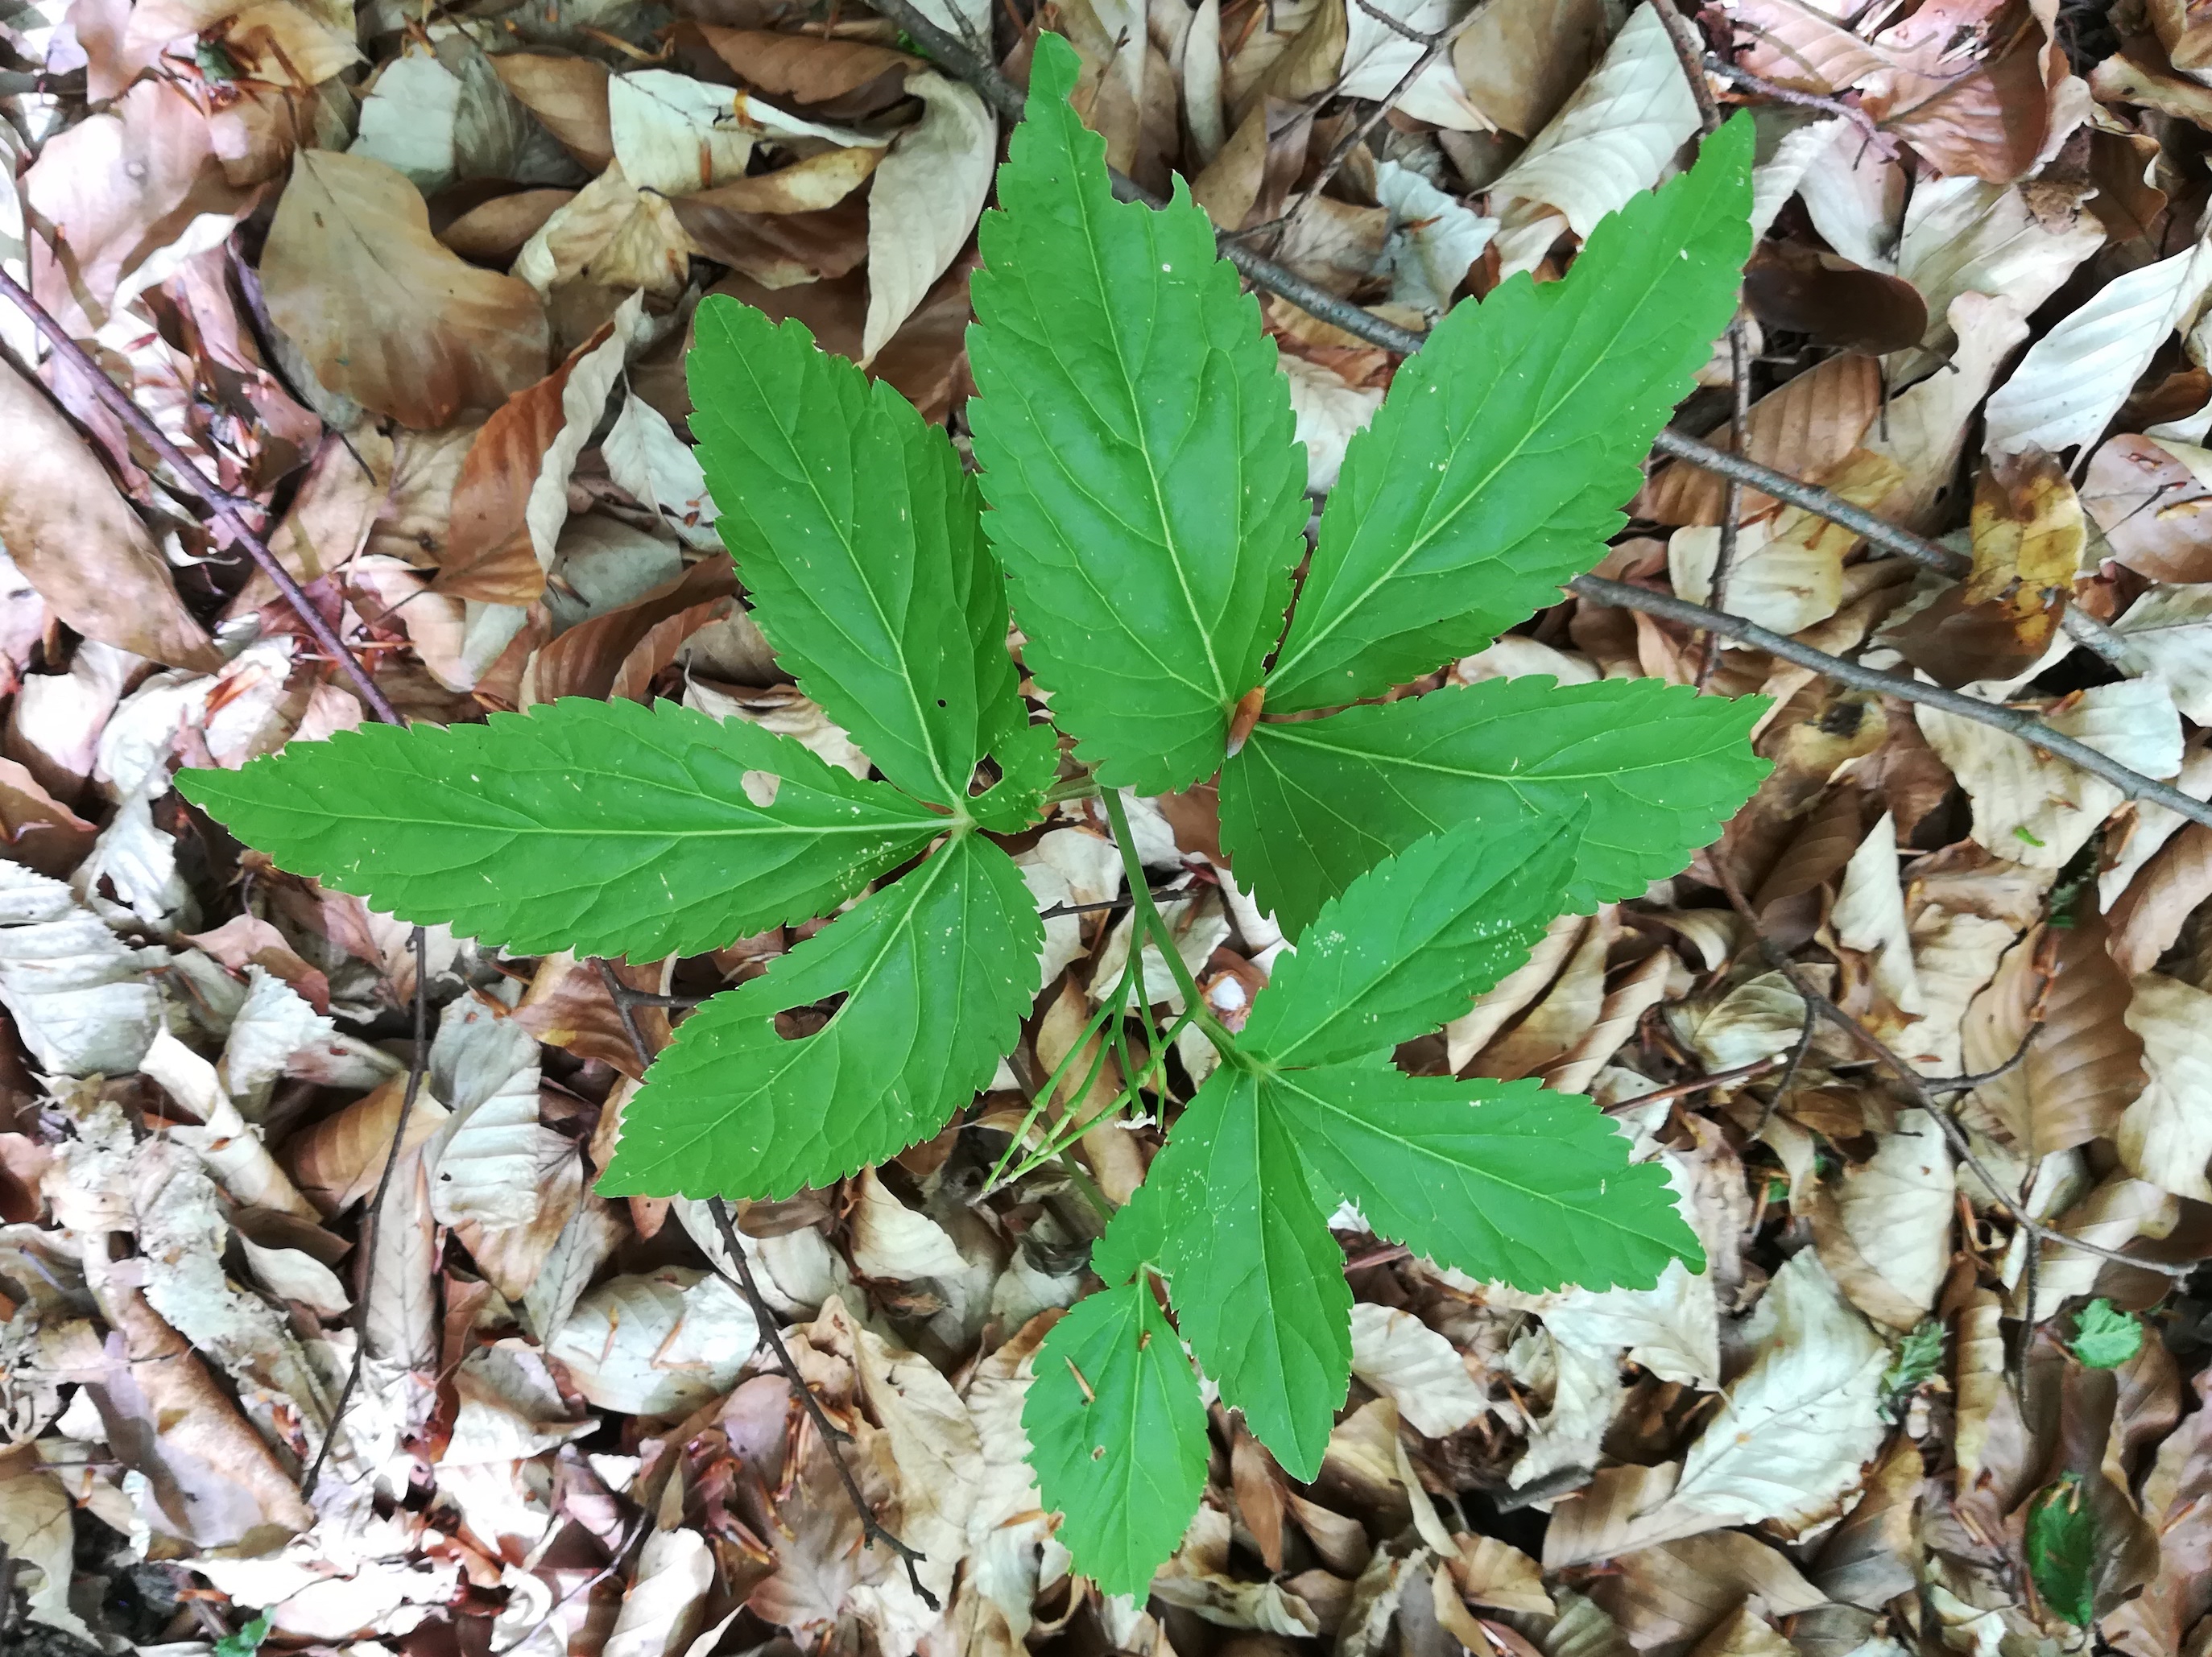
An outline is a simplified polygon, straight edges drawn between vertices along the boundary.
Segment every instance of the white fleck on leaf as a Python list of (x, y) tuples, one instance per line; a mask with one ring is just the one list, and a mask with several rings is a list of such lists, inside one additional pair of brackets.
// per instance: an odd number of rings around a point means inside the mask
[(905, 322), (968, 240), (990, 191), (997, 157), (998, 123), (980, 96), (964, 85), (929, 71), (915, 71), (908, 76), (905, 88), (925, 104), (921, 121), (900, 135), (874, 173), (868, 204), (868, 300), (860, 361), (868, 363)]

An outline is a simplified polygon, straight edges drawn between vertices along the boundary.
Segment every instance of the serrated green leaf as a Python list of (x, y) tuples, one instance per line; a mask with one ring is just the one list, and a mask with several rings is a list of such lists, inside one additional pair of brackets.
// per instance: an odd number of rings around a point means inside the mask
[(2076, 1627), (2087, 1628), (2094, 1622), (2097, 1535), (2094, 1516), (2082, 1492), (2079, 1476), (2069, 1472), (2040, 1492), (2033, 1499), (2026, 1522), (2025, 1544), (2030, 1571), (2039, 1595), (2052, 1611)]
[(1058, 734), (1050, 724), (1038, 724), (991, 738), (990, 751), (1002, 769), (1000, 780), (988, 792), (967, 801), (967, 810), (980, 826), (994, 833), (1014, 835), (1037, 820), (1044, 798), (1055, 780), (1059, 762)]
[(802, 689), (844, 727), (885, 777), (915, 796), (951, 806), (966, 799), (974, 768), (996, 734), (1018, 732), (1024, 723), (1016, 667), (1006, 646), (1008, 618), (1003, 584), (980, 528), (980, 499), (942, 428), (930, 426), (888, 383), (870, 380), (850, 361), (820, 351), (802, 323), (777, 323), (732, 299), (711, 296), (700, 305), (688, 367), (699, 455), (720, 513), (715, 527), (734, 558), (757, 622)]
[(719, 948), (747, 933), (820, 915), (943, 833), (945, 820), (891, 788), (831, 768), (793, 740), (676, 707), (568, 698), (522, 714), (495, 713), (482, 725), (367, 726), (253, 761), (238, 771), (185, 770), (178, 780), (185, 796), (278, 863), (412, 922), (450, 924), (457, 933), (528, 955), (557, 950), (645, 959)]
[(1208, 1457), (1206, 1416), (1194, 1375), (1146, 1278), (1092, 1295), (1078, 1303), (1049, 1332), (1034, 1357), (1034, 1380), (1024, 1400), (1023, 1422), (1043, 1506), (1064, 1515), (1055, 1536), (1073, 1554), (1075, 1569), (1096, 1581), (1103, 1592), (1144, 1597), (1156, 1571), (1180, 1544), (1203, 1494)]
[(1281, 960), (1252, 1010), (1239, 1044), (1276, 1066), (1320, 1065), (1361, 1058), (1427, 1032), (1466, 1010), (1471, 999), (1517, 968), (1563, 904), (1565, 886), (1573, 869), (1585, 810), (1572, 822), (1553, 817), (1531, 823), (1516, 812), (1502, 822), (1477, 819), (1420, 841), (1357, 878), (1301, 935), (1296, 952)]
[[(624, 1110), (617, 1151), (599, 1187), (602, 1194), (780, 1199), (805, 1186), (825, 1187), (933, 1134), (988, 1081), (1033, 1000), (1042, 931), (1029, 890), (1008, 856), (978, 835), (957, 838), (897, 883), (874, 894), (774, 963), (765, 975), (713, 999), (683, 1023)], [(819, 1031), (793, 1040), (778, 1034), (775, 1015), (842, 994), (846, 998)]]
[(1182, 182), (1164, 210), (1113, 200), (1100, 138), (1085, 128), (1066, 100), (1079, 71), (1074, 49), (1049, 33), (1037, 37), (1026, 118), (998, 175), (1000, 210), (983, 215), (969, 350), (980, 395), (968, 404), (992, 540), (1009, 574), (1031, 671), (1053, 693), (1054, 714), (1108, 785), (1158, 792), (1181, 787), (1218, 768), (1232, 708), (1256, 684), (1288, 605), (1290, 574), (1303, 554), (1304, 468), (1274, 347), (1231, 266), (1216, 258), (1212, 225)]
[(1203, 1200), (1176, 1205), (1162, 1253), (1182, 1335), (1227, 1402), (1242, 1410), (1250, 1428), (1295, 1479), (1316, 1476), (1335, 1417), (1348, 1392), (1351, 1298), (1340, 1252), (1316, 1199), (1310, 1171), (1279, 1114), (1265, 1108), (1255, 1074), (1224, 1067), (1209, 1078), (1182, 1116), (1147, 1180), (1164, 1174), (1170, 1192), (1187, 1179)]
[(1626, 519), (1619, 509), (1641, 483), (1640, 460), (1731, 318), (1749, 235), (1752, 123), (1741, 115), (1704, 142), (1694, 167), (1652, 194), (1637, 197), (1595, 228), (1565, 280), (1543, 284), (1516, 276), (1481, 301), (1457, 305), (1400, 370), (1374, 422), (1351, 440), (1290, 628), (1267, 681), (1267, 707), (1289, 712), (1344, 705), (1406, 682), (1473, 649), (1558, 597), (1561, 584), (1594, 564)]
[(1689, 688), (1638, 679), (1559, 687), (1547, 677), (1490, 681), (1303, 722), (1259, 725), (1223, 771), (1220, 800), (1223, 835), (1241, 879), (1295, 938), (1324, 903), (1367, 869), (1423, 837), (1474, 817), (1499, 822), (1571, 812), (1587, 798), (1591, 810), (1565, 906), (1573, 910), (1642, 894), (1650, 881), (1679, 872), (1695, 849), (1710, 843), (1770, 768), (1748, 749), (1748, 731), (1768, 704), (1763, 697), (1700, 697)]
[(2076, 1359), (2089, 1369), (2115, 1369), (2133, 1359), (2142, 1349), (2144, 1335), (2142, 1325), (2136, 1318), (2115, 1308), (2109, 1301), (2101, 1297), (2087, 1302), (2075, 1316), (2075, 1335), (2069, 1347)]
[(1474, 1277), (1537, 1291), (1569, 1284), (1650, 1288), (1675, 1257), (1701, 1272), (1705, 1258), (1658, 1164), (1629, 1164), (1627, 1139), (1584, 1098), (1546, 1091), (1534, 1080), (1509, 1083), (1406, 1076), (1379, 1058), (1366, 1063), (1282, 1072), (1267, 1079), (1267, 1102), (1322, 1182), (1358, 1205), (1376, 1233)]

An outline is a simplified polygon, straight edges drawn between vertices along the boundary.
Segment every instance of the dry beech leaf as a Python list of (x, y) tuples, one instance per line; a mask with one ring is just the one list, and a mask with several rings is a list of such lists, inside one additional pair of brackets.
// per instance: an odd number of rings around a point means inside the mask
[(2037, 447), (2057, 455), (2098, 440), (2158, 350), (2200, 300), (2212, 277), (2212, 255), (2203, 243), (2112, 280), (2033, 345), (1986, 405), (1985, 449), (1993, 458)]
[[(1872, 357), (1847, 354), (1828, 359), (1759, 399), (1750, 410), (1747, 453), (1754, 461), (1822, 483), (1858, 448), (1881, 409), (1881, 385), (1878, 365)], [(1726, 488), (1718, 476), (1672, 462), (1656, 474), (1631, 508), (1634, 515), (1668, 525), (1718, 524)], [(1742, 511), (1747, 519), (1769, 510), (1778, 503), (1755, 491), (1745, 492)], [(1724, 424), (1704, 434), (1701, 440), (1728, 452), (1735, 449), (1731, 434)]]
[(161, 551), (86, 442), (58, 412), (45, 391), (9, 364), (0, 364), (0, 422), (10, 434), (14, 452), (0, 484), (0, 538), (17, 568), (61, 619), (91, 638), (177, 667), (211, 672), (222, 660), (205, 630), (183, 605)]
[[(398, 1123), (405, 1093), (405, 1077), (395, 1077), (320, 1123), (292, 1138), (284, 1146), (284, 1159), (297, 1188), (328, 1218), (373, 1192)], [(408, 1120), (404, 1152), (430, 1139), (447, 1116), (447, 1109), (424, 1089), (419, 1089)]]
[[(1973, 806), (1975, 841), (1996, 855), (2036, 868), (2061, 869), (2124, 798), (2118, 788), (2000, 731), (1923, 707), (1914, 714), (1923, 733), (1956, 774)], [(2042, 713), (2047, 724), (2148, 775), (2169, 779), (2181, 769), (2181, 725), (2171, 698), (2161, 686), (2141, 679), (2095, 687), (2072, 695)]]
[(1450, 1342), (1409, 1313), (1361, 1302), (1352, 1309), (1352, 1374), (1372, 1390), (1395, 1401), (1406, 1423), (1428, 1437), (1447, 1437), (1489, 1412), (1488, 1398), (1469, 1375), (1466, 1364)]
[(2126, 1026), (2139, 1038), (2149, 1083), (2126, 1108), (2114, 1134), (2123, 1165), (2139, 1179), (2179, 1196), (2212, 1202), (2212, 1182), (2207, 1180), (2208, 1160), (2212, 1160), (2212, 995), (2174, 979), (2148, 973), (2134, 980), (2133, 996), (2125, 1007)]
[(920, 66), (914, 56), (865, 40), (792, 34), (702, 23), (696, 25), (699, 37), (732, 70), (769, 95), (787, 96), (806, 106), (836, 105), (872, 88), (889, 76), (904, 76)]
[(1832, 1191), (1824, 1187), (1809, 1210), (1821, 1259), (1848, 1300), (1870, 1320), (1901, 1332), (1917, 1325), (1931, 1309), (1951, 1263), (1955, 1181), (1950, 1150), (1941, 1130), (1926, 1111), (1901, 1111), (1895, 1132), (1878, 1136), (1874, 1154), (1868, 1161), (1846, 1167)]
[(998, 152), (998, 122), (979, 95), (965, 85), (928, 71), (910, 75), (907, 89), (924, 102), (922, 119), (899, 137), (876, 172), (871, 191), (868, 229), (869, 304), (860, 358), (864, 367), (905, 322), (968, 240), (990, 191)]
[(546, 1341), (545, 1353), (561, 1363), (586, 1400), (601, 1408), (642, 1415), (676, 1415), (728, 1388), (752, 1354), (759, 1335), (752, 1314), (734, 1289), (718, 1275), (687, 1268), (666, 1267), (647, 1274), (616, 1277), (582, 1296), (570, 1316)]
[(545, 53), (494, 53), (489, 61), (509, 93), (535, 116), (579, 163), (598, 174), (615, 158), (609, 112), (609, 70), (591, 58)]
[(1609, 24), (1603, 7), (1592, 0), (1501, 0), (1481, 9), (1453, 42), (1451, 62), (1469, 100), (1493, 125), (1518, 137), (1532, 137), (1557, 113), (1601, 55)]
[(277, 209), (263, 255), (261, 277), (271, 319), (298, 349), (325, 388), (413, 428), (441, 428), (464, 410), (494, 407), (544, 373), (548, 349), (547, 320), (538, 296), (522, 282), (469, 265), (434, 239), (423, 199), (403, 176), (382, 163), (330, 151), (301, 151)]
[(1978, 480), (1972, 513), (1972, 567), (1966, 580), (1885, 635), (1907, 660), (1947, 688), (1956, 689), (1977, 681), (2012, 679), (2041, 659), (2057, 636), (2059, 613), (2071, 595), (2087, 543), (2086, 514), (2063, 468), (2047, 454), (2031, 450), (2002, 457), (1984, 468)]
[(2081, 491), (2083, 506), (2104, 533), (2107, 556), (2154, 580), (2192, 583), (2212, 580), (2212, 451), (2175, 440), (2121, 433), (2105, 440), (2093, 458)]
[(1748, 1597), (1778, 1617), (1804, 1611), (1825, 1600), (1780, 1552), (1754, 1537), (1727, 1533), (1671, 1542), (1626, 1555), (1615, 1562), (1614, 1572), (1591, 1583), (1592, 1597), (1607, 1610), (1637, 1649), (1675, 1648), (1718, 1631), (1742, 1611)]
[[(1968, 1116), (1979, 1126), (1994, 1126), (2032, 1160), (2112, 1135), (2123, 1113), (2144, 1087), (2143, 1046), (2124, 1021), (2131, 1004), (2130, 984), (2107, 952), (2105, 920), (2085, 913), (2067, 928), (2033, 927), (2006, 956), (1990, 985), (1972, 1003), (1962, 1027), (1962, 1058), (1968, 1070), (1976, 1073), (2012, 1065), (1971, 1094)], [(2019, 1065), (2010, 1065), (2025, 1041), (2027, 1047)]]
[(1599, 220), (1656, 182), (1681, 145), (1698, 130), (1698, 108), (1656, 10), (1644, 5), (1634, 9), (1595, 70), (1491, 188), (1491, 206), (1503, 221), (1497, 244), (1504, 276), (1534, 268), (1563, 230), (1586, 236)]

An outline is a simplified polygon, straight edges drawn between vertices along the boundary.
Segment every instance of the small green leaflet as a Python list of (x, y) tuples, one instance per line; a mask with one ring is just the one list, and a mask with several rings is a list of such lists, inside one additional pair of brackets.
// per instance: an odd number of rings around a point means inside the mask
[[(876, 893), (774, 963), (763, 976), (714, 998), (683, 1023), (626, 1108), (616, 1153), (598, 1188), (603, 1193), (781, 1199), (804, 1186), (825, 1187), (936, 1132), (989, 1078), (1035, 998), (1042, 928), (1021, 874), (1004, 852), (973, 834), (957, 838), (894, 885)], [(818, 1032), (787, 1040), (776, 1030), (775, 1015), (842, 994), (848, 997)]]
[(227, 1634), (215, 1642), (214, 1657), (253, 1657), (267, 1636), (272, 1625), (272, 1614), (265, 1608), (233, 1633)]
[(992, 539), (1010, 576), (1030, 670), (1052, 692), (1054, 715), (1107, 783), (1154, 793), (1182, 787), (1219, 767), (1231, 710), (1260, 682), (1265, 657), (1280, 631), (1307, 513), (1304, 452), (1295, 444), (1287, 383), (1233, 268), (1216, 258), (1212, 225), (1178, 179), (1176, 201), (1162, 211), (1113, 200), (1100, 139), (1084, 127), (1068, 102), (1079, 61), (1066, 39), (1047, 33), (1036, 39), (1027, 112), (998, 179), (1000, 210), (983, 215), (969, 350), (980, 396), (968, 404)]
[(820, 915), (943, 833), (946, 820), (890, 787), (832, 768), (793, 740), (678, 707), (567, 698), (524, 714), (494, 713), (483, 725), (364, 727), (317, 743), (297, 743), (236, 770), (185, 770), (178, 780), (184, 795), (289, 871), (313, 877), (410, 922), (450, 924), (458, 934), (529, 955), (569, 948), (581, 954), (647, 959), (719, 948), (747, 933)]
[(1337, 1411), (1346, 1399), (1350, 1378), (1350, 1296), (1341, 1253), (1317, 1199), (1313, 1176), (1286, 1123), (1270, 1107), (1256, 1074), (1224, 1066), (1210, 1077), (1185, 1111), (1151, 1173), (1196, 1189), (1203, 1199), (1174, 1205), (1162, 1258), (1182, 1334), (1206, 1371), (1292, 1478), (1308, 1481), (1317, 1475)]
[(1733, 315), (1748, 237), (1753, 123), (1741, 114), (1703, 142), (1694, 167), (1654, 193), (1637, 197), (1596, 225), (1565, 280), (1541, 285), (1517, 276), (1482, 301), (1458, 304), (1400, 370), (1371, 426), (1352, 439), (1288, 634), (1267, 679), (1267, 707), (1289, 712), (1340, 706), (1380, 693), (1474, 649), (1557, 597), (1560, 584), (1595, 563), (1641, 479), (1639, 462)]
[(2100, 1297), (2087, 1302), (2075, 1316), (2075, 1334), (2069, 1347), (2076, 1359), (2089, 1369), (2115, 1369), (2132, 1360), (2142, 1350), (2145, 1333), (2139, 1320), (2114, 1308), (2109, 1300)]
[(762, 313), (722, 296), (702, 301), (687, 367), (699, 454), (720, 513), (716, 528), (734, 556), (755, 616), (784, 665), (892, 782), (920, 798), (951, 806), (965, 800), (977, 760), (1026, 725), (1015, 665), (1006, 648), (1007, 612), (1002, 581), (981, 532), (975, 490), (941, 428), (931, 426), (889, 385), (870, 381), (850, 361), (820, 351), (801, 323), (774, 324)]
[(2039, 1595), (2053, 1611), (2075, 1627), (2088, 1628), (2095, 1619), (2097, 1528), (2092, 1507), (2083, 1490), (2080, 1474), (2066, 1473), (2033, 1498), (2026, 1523), (2025, 1546), (2031, 1575)]
[(1158, 1302), (1147, 1273), (1123, 1286), (1096, 1293), (1075, 1305), (1050, 1331), (1034, 1357), (1034, 1379), (1024, 1400), (1023, 1422), (1043, 1506), (1065, 1515), (1057, 1536), (1104, 1592), (1144, 1598), (1157, 1569), (1178, 1546), (1203, 1493), (1208, 1456), (1206, 1416), (1194, 1374)]
[(1273, 1065), (1312, 1065), (1361, 1057), (1422, 1035), (1465, 1011), (1470, 1000), (1518, 967), (1564, 903), (1564, 888), (1575, 863), (1581, 825), (1549, 818), (1532, 823), (1516, 815), (1500, 822), (1475, 819), (1451, 831), (1425, 838), (1362, 876), (1302, 934), (1297, 952), (1283, 959), (1251, 1014), (1239, 1043)]
[(1500, 1280), (1529, 1291), (1572, 1285), (1650, 1289), (1673, 1258), (1702, 1272), (1705, 1259), (1695, 1235), (1680, 1216), (1664, 1170), (1658, 1163), (1629, 1164), (1629, 1141), (1585, 1098), (1546, 1091), (1534, 1080), (1509, 1083), (1406, 1076), (1379, 1057), (1366, 1063), (1283, 1072), (1269, 1079), (1268, 1096), (1322, 1182), (1359, 1207), (1376, 1233), (1481, 1280)]
[(1941, 1320), (1931, 1318), (1922, 1321), (1903, 1337), (1881, 1380), (1884, 1417), (1890, 1420), (1898, 1419), (1905, 1401), (1940, 1371), (1945, 1350), (1945, 1329)]
[(1260, 725), (1223, 770), (1220, 802), (1223, 836), (1242, 880), (1297, 938), (1324, 903), (1379, 860), (1433, 833), (1473, 818), (1534, 830), (1544, 817), (1589, 810), (1565, 907), (1576, 911), (1643, 893), (1650, 882), (1679, 872), (1696, 848), (1710, 843), (1770, 768), (1749, 750), (1748, 733), (1767, 706), (1765, 697), (1723, 699), (1647, 679), (1559, 686), (1546, 677), (1485, 681), (1391, 703), (1350, 708), (1320, 720)]

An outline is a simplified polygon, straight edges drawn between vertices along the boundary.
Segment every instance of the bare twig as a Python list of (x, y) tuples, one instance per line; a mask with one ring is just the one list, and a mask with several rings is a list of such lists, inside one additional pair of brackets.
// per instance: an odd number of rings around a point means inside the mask
[(1666, 33), (1698, 113), (1701, 132), (1708, 137), (1722, 124), (1722, 116), (1717, 100), (1705, 73), (1705, 48), (1694, 21), (1680, 11), (1673, 0), (1655, 0), (1655, 9)]
[(302, 1481), (301, 1500), (310, 1501), (363, 1372), (368, 1340), (368, 1320), (374, 1288), (378, 1244), (384, 1207), (404, 1145), (406, 1131), (423, 1082), (428, 1059), (427, 942), (424, 928), (416, 926), (410, 939), (415, 965), (412, 1047), (402, 1102), (375, 1190), (364, 1215), (362, 1229), (362, 1286), (353, 1318), (355, 1342), (347, 1376), (321, 1442)]
[(2013, 1053), (1998, 1065), (1988, 1071), (1944, 1078), (1928, 1078), (1924, 1084), (1930, 1092), (1948, 1095), (1971, 1091), (2013, 1071), (2024, 1062), (2035, 1039), (2044, 1027), (2044, 1021), (2039, 1017), (2032, 1022)]
[(1882, 130), (1866, 111), (1840, 97), (1808, 92), (1774, 82), (1738, 66), (1717, 54), (1707, 53), (1703, 58), (1703, 68), (1743, 90), (1785, 104), (1817, 110), (1844, 118), (1857, 128), (1880, 153), (1886, 156), (1895, 155), (1897, 142)]
[(1571, 590), (1599, 604), (1639, 610), (1692, 628), (1714, 631), (1853, 687), (1929, 707), (1991, 726), (2102, 778), (2130, 798), (2151, 801), (2195, 822), (2212, 828), (2212, 804), (2195, 799), (2166, 783), (2148, 778), (2020, 710), (1881, 671), (1826, 652), (1732, 615), (1629, 584), (1587, 575), (1573, 579)]
[(1784, 1066), (1781, 1059), (1769, 1058), (1710, 1075), (1670, 1083), (1606, 1108), (1606, 1115), (1620, 1115), (1648, 1105), (1686, 1097), (1714, 1089), (1738, 1085), (1764, 1077)]
[[(851, 1437), (831, 1423), (786, 1346), (775, 1319), (771, 1315), (760, 1319), (761, 1326), (788, 1381), (796, 1391), (817, 1432), (822, 1435), (841, 1482), (862, 1522), (864, 1539), (870, 1546), (879, 1541), (902, 1562), (911, 1590), (933, 1611), (942, 1609), (938, 1598), (921, 1582), (917, 1568), (926, 1557), (897, 1537), (878, 1520), (838, 1447)], [(716, 1197), (709, 1199), (709, 1207), (748, 1299), (760, 1306), (759, 1293), (725, 1199)]]
[[(800, 1399), (812, 1423), (823, 1440), (842, 1484), (863, 1526), (864, 1537), (870, 1545), (880, 1541), (902, 1561), (912, 1590), (933, 1610), (939, 1609), (939, 1602), (921, 1581), (916, 1566), (926, 1558), (878, 1521), (839, 1448), (852, 1442), (851, 1436), (830, 1420), (783, 1340), (779, 1314), (767, 1302), (740, 1240), (730, 1209), (723, 1197), (708, 1199), (732, 1270), (722, 1274), (743, 1296), (785, 1379)], [(616, 1005), (626, 1035), (641, 1069), (650, 1065), (653, 1055), (636, 1023), (627, 990), (608, 962), (601, 958), (595, 964)]]
[(0, 292), (21, 311), (60, 358), (83, 377), (94, 395), (173, 473), (178, 482), (196, 497), (275, 586), (331, 660), (346, 672), (375, 718), (395, 726), (404, 723), (357, 658), (347, 649), (329, 622), (317, 610), (295, 578), (244, 519), (243, 510), (260, 510), (258, 504), (232, 495), (204, 474), (158, 428), (46, 309), (3, 269), (0, 269)]
[[(1729, 580), (1740, 542), (1744, 485), (1739, 478), (1726, 479), (1718, 544), (1710, 584), (1711, 608), (1726, 611)], [(1731, 440), (1735, 453), (1749, 452), (1749, 367), (1743, 317), (1740, 314), (1731, 320), (1727, 334), (1731, 367)], [(1702, 692), (1717, 665), (1721, 652), (1720, 635), (1707, 632), (1695, 683)]]

